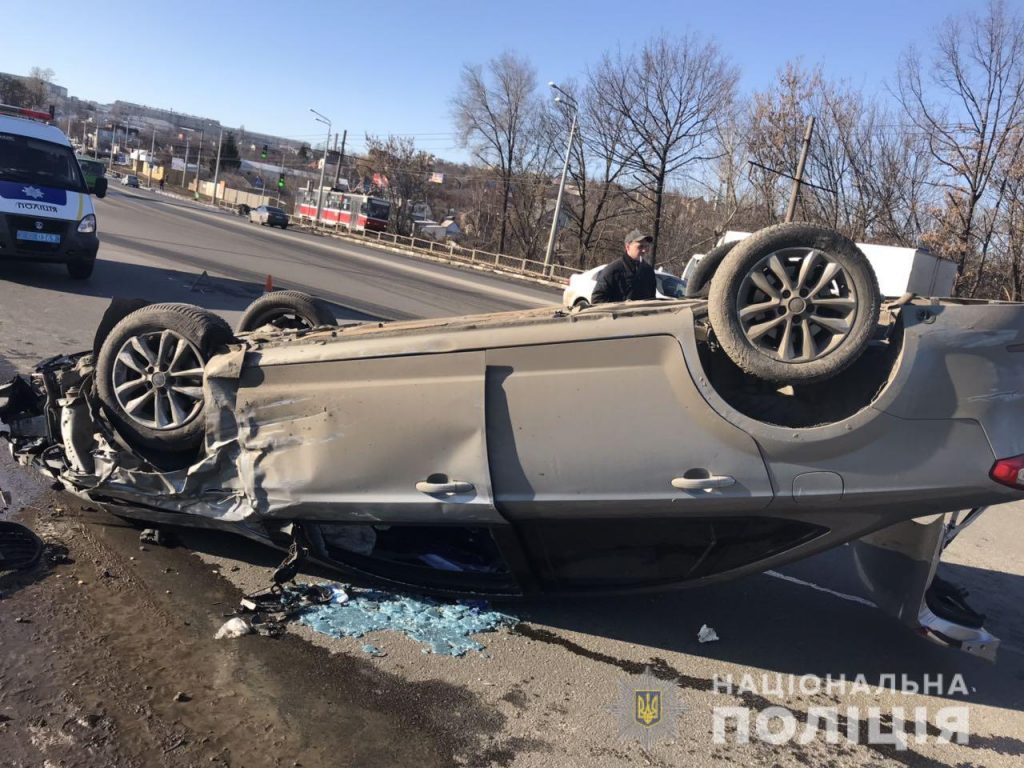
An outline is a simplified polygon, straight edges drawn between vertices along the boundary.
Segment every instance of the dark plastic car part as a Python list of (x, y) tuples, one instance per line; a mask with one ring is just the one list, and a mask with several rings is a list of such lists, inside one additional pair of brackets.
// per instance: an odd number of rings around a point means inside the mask
[(333, 312), (327, 302), (300, 291), (274, 291), (263, 295), (250, 304), (243, 314), (238, 326), (238, 332), (248, 332), (267, 325), (280, 329), (310, 329), (321, 326), (336, 326), (337, 322)]
[(976, 629), (982, 627), (986, 617), (972, 608), (965, 600), (970, 595), (966, 589), (936, 576), (925, 595), (926, 604), (937, 616), (951, 622)]
[(0, 521), (0, 572), (11, 570), (22, 570), (32, 567), (39, 559), (43, 550), (43, 543), (35, 533), (23, 525), (9, 521)]
[(789, 223), (766, 228), (744, 239), (725, 257), (712, 279), (708, 310), (713, 331), (727, 354), (743, 371), (761, 379), (782, 384), (805, 383), (825, 380), (845, 369), (861, 355), (870, 340), (879, 318), (880, 296), (876, 278), (869, 262), (853, 241), (829, 229), (802, 223)]
[(103, 343), (96, 365), (96, 389), (109, 419), (123, 438), (133, 446), (175, 453), (194, 450), (202, 439), (204, 428), (203, 368), (210, 357), (223, 349), (233, 338), (232, 330), (222, 318), (195, 306), (184, 304), (154, 304), (132, 312), (115, 325)]

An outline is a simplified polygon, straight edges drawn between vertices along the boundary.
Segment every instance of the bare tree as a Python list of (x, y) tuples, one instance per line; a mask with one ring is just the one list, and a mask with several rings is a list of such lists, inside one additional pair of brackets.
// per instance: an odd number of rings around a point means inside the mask
[(918, 245), (928, 224), (929, 209), (934, 206), (933, 161), (924, 136), (914, 128), (898, 122), (903, 117), (876, 105), (865, 112), (852, 142), (856, 145), (848, 149), (852, 172), (862, 200), (870, 207), (867, 215), (865, 237), (878, 242), (904, 246)]
[(41, 109), (49, 106), (48, 99), (48, 89), (49, 83), (54, 79), (54, 71), (49, 68), (33, 67), (30, 72), (26, 81), (25, 85), (30, 102), (27, 106)]
[(552, 180), (556, 175), (555, 166), (559, 158), (551, 123), (541, 109), (536, 109), (523, 133), (525, 140), (521, 143), (522, 151), (518, 169), (513, 178), (509, 200), (509, 229), (515, 253), (536, 260), (541, 259), (546, 245), (554, 204), (548, 193), (553, 187)]
[(980, 245), (979, 226), (986, 196), (992, 194), (993, 174), (1000, 160), (1012, 164), (1021, 151), (1021, 134), (1012, 130), (1024, 120), (1024, 23), (1019, 16), (1009, 13), (1003, 0), (991, 0), (983, 16), (971, 14), (947, 20), (939, 31), (930, 65), (927, 69), (913, 49), (902, 58), (898, 76), (898, 96), (913, 123), (926, 135), (929, 148), (941, 175), (937, 182), (947, 194), (943, 225), (953, 241), (937, 243), (957, 262), (958, 276), (962, 277)]
[(411, 203), (425, 199), (429, 174), (433, 169), (435, 160), (432, 154), (416, 149), (413, 138), (391, 135), (384, 139), (367, 134), (366, 138), (368, 170), (387, 178), (387, 185), (384, 189), (385, 194), (392, 204), (393, 217), (391, 223), (399, 233), (408, 234), (411, 230)]
[(787, 62), (777, 73), (776, 81), (766, 90), (754, 93), (751, 99), (746, 126), (746, 145), (751, 162), (750, 177), (760, 209), (759, 226), (775, 223), (781, 219), (786, 203), (790, 184), (780, 173), (795, 173), (807, 117), (813, 113), (811, 98), (824, 86), (820, 70), (806, 71), (796, 62)]
[(620, 160), (625, 162), (653, 207), (653, 233), (655, 240), (651, 254), (652, 264), (656, 264), (658, 242), (665, 191), (671, 178), (718, 156), (720, 152), (716, 143), (717, 123), (734, 98), (737, 73), (714, 44), (691, 35), (672, 40), (662, 35), (647, 42), (638, 53), (605, 55), (589, 77), (594, 88), (595, 107), (611, 121), (621, 120), (627, 132), (622, 148), (616, 151)]
[(460, 90), (452, 102), (452, 111), (456, 124), (460, 145), (469, 148), (475, 159), (497, 173), (503, 195), (500, 207), (500, 233), (498, 243), (499, 252), (505, 252), (508, 223), (508, 211), (515, 173), (521, 170), (528, 142), (525, 133), (533, 127), (537, 110), (536, 77), (533, 67), (524, 59), (507, 50), (489, 62), (486, 73), (480, 65), (465, 65), (461, 73)]
[[(596, 85), (592, 79), (580, 95), (571, 83), (565, 88), (577, 105), (578, 130), (570, 148), (569, 176), (563, 208), (573, 235), (574, 265), (579, 268), (607, 261), (622, 251), (618, 236), (626, 226), (618, 223), (634, 218), (640, 211), (623, 186), (629, 173), (628, 162), (631, 158), (626, 120), (620, 115), (609, 115), (603, 111), (600, 100), (596, 96)], [(569, 134), (573, 113), (571, 107), (551, 112), (551, 123), (555, 128), (557, 145)], [(565, 148), (559, 146), (559, 153), (564, 153)]]
[(1024, 300), (1024, 158), (1018, 158), (1005, 169), (1006, 194), (1001, 219), (1003, 239), (1004, 267), (1001, 292), (987, 292), (995, 297), (1016, 301)]
[(24, 83), (20, 78), (8, 75), (0, 75), (0, 103), (16, 106), (29, 106), (30, 95)]
[(900, 123), (904, 116), (894, 114), (852, 87), (827, 80), (818, 69), (806, 70), (797, 62), (789, 62), (779, 71), (776, 83), (753, 96), (748, 118), (747, 149), (752, 159), (751, 176), (760, 217), (757, 226), (779, 221), (790, 191), (790, 180), (783, 175), (795, 171), (807, 117), (814, 115), (816, 121), (797, 210), (801, 219), (830, 226), (853, 238), (905, 245), (916, 244), (928, 222), (928, 207), (932, 200), (933, 162), (917, 128)]

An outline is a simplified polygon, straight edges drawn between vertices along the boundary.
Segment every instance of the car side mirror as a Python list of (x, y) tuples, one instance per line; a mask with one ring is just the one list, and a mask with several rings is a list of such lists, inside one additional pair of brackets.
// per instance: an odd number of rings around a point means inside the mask
[(105, 197), (107, 192), (108, 182), (105, 177), (99, 177), (95, 180), (92, 191), (99, 199)]

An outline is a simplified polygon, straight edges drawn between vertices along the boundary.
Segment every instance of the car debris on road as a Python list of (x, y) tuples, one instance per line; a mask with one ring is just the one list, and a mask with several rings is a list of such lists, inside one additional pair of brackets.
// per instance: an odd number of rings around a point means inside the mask
[(716, 631), (705, 624), (703, 624), (698, 633), (698, 642), (703, 644), (704, 643), (714, 642), (720, 639)]

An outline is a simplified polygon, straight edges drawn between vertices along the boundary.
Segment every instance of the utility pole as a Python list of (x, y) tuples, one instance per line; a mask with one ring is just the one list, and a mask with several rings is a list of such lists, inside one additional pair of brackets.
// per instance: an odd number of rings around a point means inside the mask
[(221, 156), (221, 152), (223, 137), (223, 127), (221, 127), (218, 141), (217, 154), (215, 168), (213, 195), (213, 204), (216, 205), (217, 199), (219, 172), (219, 168)]
[[(279, 179), (284, 176), (284, 149), (283, 145), (280, 149), (281, 157), (281, 161), (279, 173)], [(282, 187), (278, 186), (277, 201), (279, 207), (281, 204), (281, 188)], [(266, 182), (264, 182), (264, 193), (266, 190)], [(269, 194), (266, 201), (269, 202)]]
[(310, 111), (316, 116), (315, 120), (327, 125), (327, 133), (324, 146), (324, 151), (321, 170), (317, 200), (317, 206), (316, 219), (313, 226), (319, 226), (322, 211), (323, 197), (323, 187), (327, 156), (330, 143), (331, 125), (331, 121), (320, 113), (310, 107)]
[[(347, 129), (343, 131), (340, 154), (338, 154), (336, 171), (334, 183), (334, 187), (338, 186), (342, 161), (344, 157), (345, 145), (347, 137)], [(335, 147), (337, 151), (337, 133)]]
[(190, 135), (186, 137), (186, 146), (184, 160), (184, 165), (182, 173), (182, 178), (181, 185), (183, 189), (186, 187), (187, 163), (188, 164), (189, 151)]
[(317, 219), (316, 224), (319, 225), (321, 219), (323, 203), (323, 192), (324, 178), (326, 167), (326, 163), (330, 138), (330, 123), (328, 123), (328, 134), (325, 143), (323, 162), (320, 175), (318, 196), (317, 209)]
[(149, 187), (152, 188), (152, 177), (154, 166), (153, 161), (153, 157), (155, 153), (155, 129), (154, 127), (152, 135), (150, 152), (148, 157), (149, 173)]
[(789, 203), (784, 221), (787, 223), (792, 221), (795, 215), (796, 207), (800, 191), (804, 170), (814, 126), (815, 120), (814, 116), (809, 116), (806, 127), (805, 134), (796, 172), (793, 182)]
[(199, 186), (201, 167), (201, 160), (205, 130), (205, 126), (201, 130), (201, 134), (197, 156), (197, 166), (195, 182), (196, 190), (195, 188), (195, 193), (197, 200), (199, 193)]

